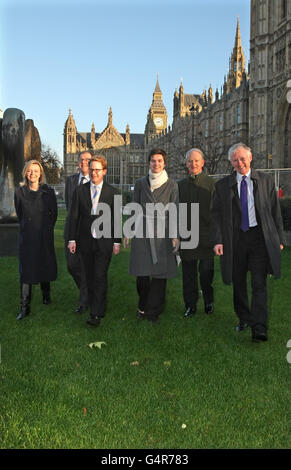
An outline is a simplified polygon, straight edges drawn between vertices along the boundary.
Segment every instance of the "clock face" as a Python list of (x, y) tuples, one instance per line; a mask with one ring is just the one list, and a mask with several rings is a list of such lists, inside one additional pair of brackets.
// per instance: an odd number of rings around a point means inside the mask
[(157, 127), (162, 127), (163, 125), (163, 119), (160, 117), (156, 117), (154, 120), (154, 122)]

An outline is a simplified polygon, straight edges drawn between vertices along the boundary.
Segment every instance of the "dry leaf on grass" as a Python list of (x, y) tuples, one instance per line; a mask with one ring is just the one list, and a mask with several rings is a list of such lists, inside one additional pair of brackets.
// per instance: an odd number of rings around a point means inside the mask
[(95, 349), (97, 346), (100, 350), (101, 348), (101, 347), (103, 344), (106, 345), (106, 343), (101, 341), (97, 342), (99, 341), (95, 342), (88, 344), (88, 345), (92, 350), (95, 346)]

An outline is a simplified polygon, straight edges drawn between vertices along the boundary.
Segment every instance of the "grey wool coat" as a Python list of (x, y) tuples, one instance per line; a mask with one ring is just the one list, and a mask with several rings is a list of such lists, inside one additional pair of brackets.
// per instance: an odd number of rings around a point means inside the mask
[[(220, 256), (222, 278), (225, 284), (231, 284), (232, 278), (233, 258), (239, 248), (238, 242), (241, 222), (241, 215), (240, 202), (237, 188), (236, 171), (217, 182), (211, 215), (212, 228), (211, 235), (213, 246), (217, 244), (223, 244), (223, 256)], [(257, 221), (261, 228), (269, 258), (269, 272), (273, 274), (275, 278), (279, 278), (281, 261), (280, 244), (284, 244), (283, 226), (280, 207), (273, 180), (270, 175), (252, 169), (251, 174), (254, 190), (254, 201)]]
[(165, 205), (169, 203), (174, 203), (178, 207), (178, 188), (177, 183), (170, 178), (160, 187), (151, 192), (149, 183), (149, 179), (147, 176), (137, 180), (134, 189), (134, 193), (133, 202), (140, 204), (142, 208), (143, 215), (142, 219), (143, 223), (143, 232), (144, 236), (141, 238), (134, 237), (131, 241), (131, 247), (129, 273), (134, 276), (150, 276), (156, 278), (166, 279), (175, 277), (177, 274), (177, 266), (176, 257), (173, 253), (173, 248), (171, 239), (169, 236), (169, 220), (168, 213), (165, 211), (165, 237), (158, 239), (156, 229), (152, 238), (147, 238), (145, 230), (146, 223), (152, 223), (146, 215), (146, 204), (151, 203), (161, 203)]

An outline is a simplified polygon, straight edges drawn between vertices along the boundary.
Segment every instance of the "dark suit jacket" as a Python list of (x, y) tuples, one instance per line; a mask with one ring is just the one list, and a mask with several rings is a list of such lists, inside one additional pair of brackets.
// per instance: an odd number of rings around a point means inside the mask
[[(81, 251), (88, 252), (93, 249), (93, 237), (91, 233), (91, 226), (95, 219), (102, 216), (102, 214), (96, 215), (91, 215), (92, 203), (90, 189), (90, 182), (77, 186), (76, 190), (74, 191), (71, 205), (68, 216), (68, 240), (75, 240)], [(112, 252), (113, 243), (121, 243), (121, 238), (114, 238), (114, 196), (119, 194), (115, 188), (104, 181), (101, 193), (100, 194), (99, 203), (106, 203), (110, 209), (110, 237), (103, 237), (97, 240), (102, 249)], [(120, 213), (115, 216), (120, 218)]]
[(79, 173), (78, 173), (71, 175), (66, 178), (65, 187), (65, 202), (67, 211), (67, 215), (65, 223), (64, 232), (64, 237), (66, 242), (69, 240), (68, 235), (68, 228), (69, 212), (71, 205), (74, 191), (78, 185), (79, 177)]
[(78, 185), (79, 177), (79, 173), (77, 173), (72, 175), (71, 175), (66, 178), (65, 187), (65, 202), (67, 211), (69, 211), (70, 206), (71, 204), (74, 191)]
[[(239, 247), (238, 243), (241, 221), (241, 210), (237, 188), (236, 171), (216, 183), (216, 188), (211, 215), (212, 219), (212, 223), (211, 238), (214, 245), (219, 244), (223, 244), (224, 255), (220, 256), (222, 276), (223, 280), (226, 284), (230, 284), (232, 280), (233, 255)], [(279, 202), (272, 177), (265, 173), (251, 169), (251, 174), (254, 190), (254, 201), (257, 221), (262, 230), (269, 258), (270, 266), (270, 270), (276, 278), (280, 277), (281, 254), (280, 249), (280, 244), (284, 244), (283, 226)]]

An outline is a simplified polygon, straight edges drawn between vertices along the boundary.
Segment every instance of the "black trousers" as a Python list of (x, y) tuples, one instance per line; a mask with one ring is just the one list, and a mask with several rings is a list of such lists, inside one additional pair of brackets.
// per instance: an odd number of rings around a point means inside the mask
[(183, 291), (183, 296), (186, 309), (187, 307), (194, 308), (196, 305), (199, 297), (198, 290), (198, 269), (199, 271), (199, 279), (205, 305), (213, 303), (214, 299), (213, 289), (212, 285), (214, 274), (214, 258), (204, 259), (199, 260), (195, 259), (191, 260), (182, 260), (182, 269)]
[(137, 290), (139, 297), (138, 308), (145, 313), (146, 316), (153, 317), (158, 317), (162, 311), (165, 303), (166, 287), (167, 279), (151, 278), (148, 276), (138, 276), (136, 282)]
[(67, 266), (68, 271), (73, 278), (79, 290), (79, 305), (86, 309), (88, 305), (88, 293), (86, 279), (85, 270), (80, 252), (78, 250), (74, 254), (70, 253), (69, 249), (67, 248), (68, 242), (65, 242), (65, 250)]
[[(267, 327), (267, 273), (269, 260), (262, 232), (259, 227), (254, 227), (245, 232), (240, 232), (237, 248), (234, 252), (233, 267), (233, 295), (234, 309), (241, 323), (246, 322), (253, 328), (260, 328), (265, 331)], [(250, 271), (251, 277), (251, 289), (252, 293), (251, 304), (249, 305), (247, 285), (247, 272)]]
[(105, 251), (99, 244), (99, 240), (93, 240), (93, 249), (89, 252), (81, 252), (83, 262), (85, 271), (88, 294), (88, 302), (91, 317), (105, 317), (107, 288), (108, 284), (107, 278), (107, 274), (112, 255), (112, 252)]

